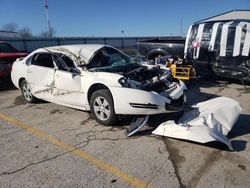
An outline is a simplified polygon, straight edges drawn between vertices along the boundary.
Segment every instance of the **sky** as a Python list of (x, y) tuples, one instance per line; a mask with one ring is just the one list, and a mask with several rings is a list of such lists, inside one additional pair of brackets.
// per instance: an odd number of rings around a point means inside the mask
[[(194, 22), (235, 9), (239, 9), (250, 10), (250, 0), (174, 0), (101, 0), (48, 0), (49, 10), (49, 14), (51, 25), (56, 29), (56, 36), (61, 37), (110, 37), (149, 36), (177, 36), (181, 34), (181, 21), (182, 23), (182, 34), (186, 34), (189, 26)], [(0, 28), (7, 23), (13, 22), (17, 24), (20, 29), (23, 27), (29, 27), (35, 35), (48, 30), (47, 22), (44, 5), (46, 0), (0, 0)]]

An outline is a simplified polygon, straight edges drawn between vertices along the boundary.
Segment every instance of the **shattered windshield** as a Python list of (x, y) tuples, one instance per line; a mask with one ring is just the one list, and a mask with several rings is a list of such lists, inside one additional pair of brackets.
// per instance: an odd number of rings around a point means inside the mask
[(90, 71), (111, 71), (109, 72), (118, 71), (122, 71), (122, 69), (131, 67), (135, 67), (142, 66), (138, 63), (132, 58), (128, 56), (113, 48), (109, 47), (105, 47), (101, 49), (95, 54), (87, 67)]

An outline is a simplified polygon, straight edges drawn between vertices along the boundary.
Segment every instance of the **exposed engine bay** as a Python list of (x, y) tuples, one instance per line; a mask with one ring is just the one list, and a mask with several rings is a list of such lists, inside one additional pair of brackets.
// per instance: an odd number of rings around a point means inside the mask
[(123, 73), (124, 77), (119, 81), (123, 86), (124, 87), (141, 89), (147, 91), (154, 91), (158, 93), (160, 93), (163, 91), (171, 89), (176, 87), (175, 86), (179, 83), (179, 80), (172, 77), (171, 73), (167, 70), (160, 69), (160, 67), (154, 67), (150, 68), (146, 66), (142, 66), (140, 67), (135, 69), (124, 74)]
[(129, 88), (133, 88), (148, 91), (154, 91), (158, 93), (169, 89), (174, 87), (175, 85), (179, 83), (179, 80), (172, 77), (170, 71), (161, 68), (157, 66), (156, 67), (152, 66), (151, 67), (142, 65), (138, 60), (133, 59), (122, 53), (112, 48), (104, 47), (99, 50), (91, 60), (87, 68), (89, 71), (96, 72), (109, 72), (119, 74), (125, 76), (118, 81), (124, 87)]

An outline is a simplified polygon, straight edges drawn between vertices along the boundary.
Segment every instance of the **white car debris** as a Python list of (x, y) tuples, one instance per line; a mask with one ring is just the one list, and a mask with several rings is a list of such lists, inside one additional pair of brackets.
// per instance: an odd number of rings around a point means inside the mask
[[(187, 88), (183, 82), (172, 77), (169, 71), (160, 69), (159, 67), (149, 67), (141, 65), (122, 52), (110, 46), (93, 44), (88, 44), (84, 45), (73, 45), (49, 47), (36, 50), (23, 59), (19, 59), (14, 62), (11, 75), (13, 84), (21, 90), (24, 97), (27, 102), (34, 102), (39, 99), (86, 111), (91, 111), (95, 119), (100, 123), (106, 125), (111, 125), (115, 123), (118, 115), (143, 115), (146, 120), (147, 115), (162, 114), (172, 112), (172, 106), (181, 106), (184, 100), (184, 92)], [(139, 121), (142, 123), (146, 121)]]
[(153, 131), (153, 134), (169, 137), (187, 140), (203, 143), (214, 141), (218, 141), (223, 143), (227, 145), (231, 150), (233, 149), (231, 145), (230, 141), (226, 136), (233, 126), (237, 120), (239, 116), (242, 109), (239, 103), (232, 99), (224, 97), (219, 97), (203, 102), (199, 103), (191, 107), (195, 109), (193, 109), (184, 113), (180, 118), (176, 124), (174, 121), (168, 121), (161, 124)]

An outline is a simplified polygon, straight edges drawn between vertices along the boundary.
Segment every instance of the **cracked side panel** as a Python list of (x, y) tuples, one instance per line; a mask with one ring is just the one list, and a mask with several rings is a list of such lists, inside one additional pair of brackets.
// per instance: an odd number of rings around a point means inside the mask
[(26, 78), (29, 85), (34, 96), (41, 99), (51, 100), (53, 91), (55, 86), (54, 85), (54, 75), (55, 71), (53, 68), (49, 68), (40, 66), (31, 65), (27, 68), (30, 70), (30, 73), (27, 73), (27, 77)]
[(53, 93), (53, 98), (54, 100), (67, 105), (71, 105), (82, 106), (84, 105), (84, 101), (83, 99), (85, 94), (82, 89), (82, 77), (79, 75), (72, 77), (72, 74), (73, 73), (64, 71), (56, 70), (55, 75), (55, 85), (56, 89)]

